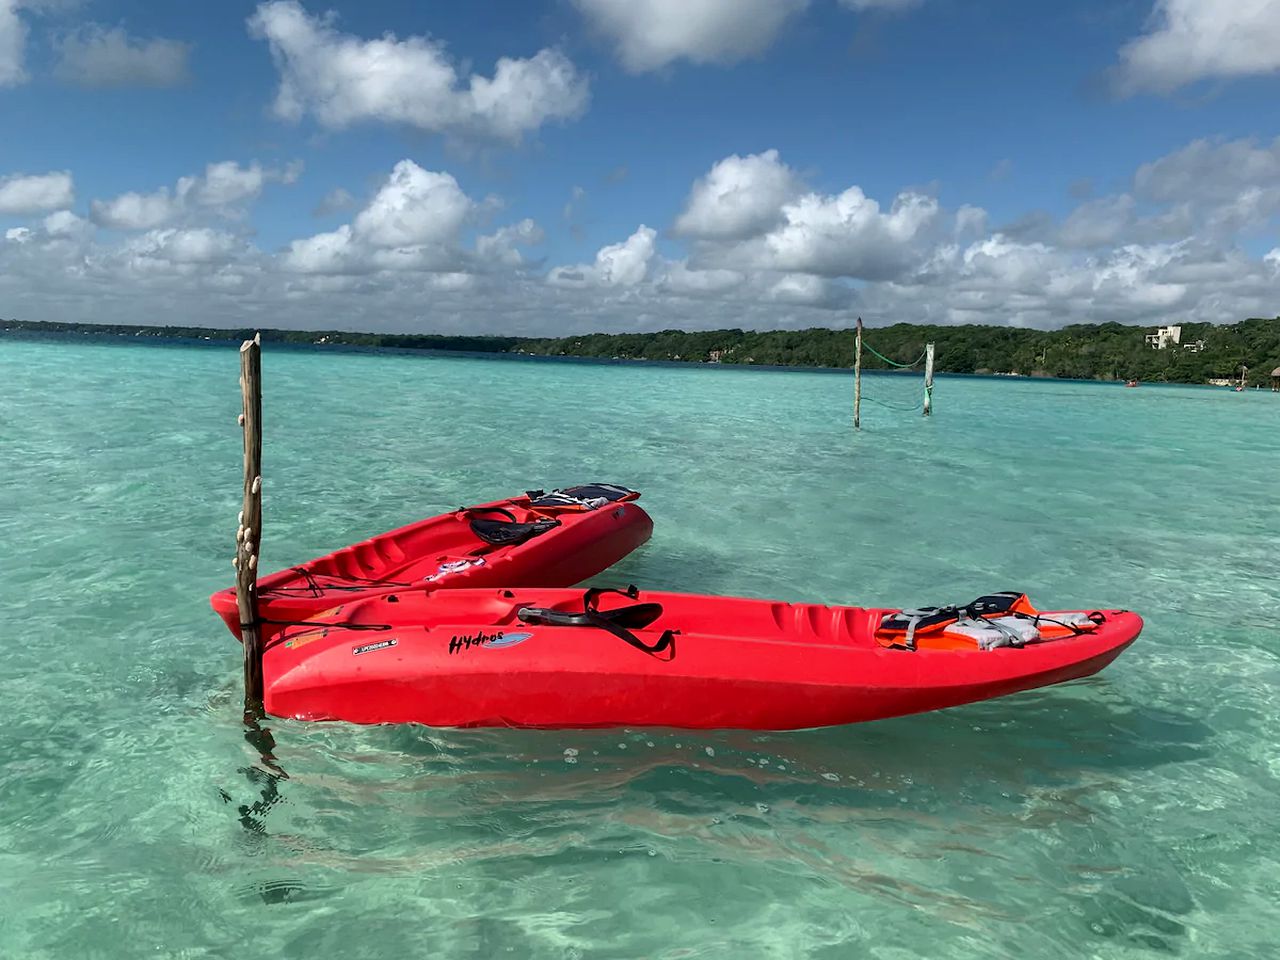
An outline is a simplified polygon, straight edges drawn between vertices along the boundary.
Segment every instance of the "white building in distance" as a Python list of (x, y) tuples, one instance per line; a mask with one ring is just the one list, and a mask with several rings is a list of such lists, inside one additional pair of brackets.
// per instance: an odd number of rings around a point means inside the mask
[(1145, 335), (1145, 342), (1155, 349), (1164, 349), (1171, 345), (1176, 345), (1180, 343), (1182, 328), (1180, 324), (1163, 327), (1159, 327), (1155, 333)]

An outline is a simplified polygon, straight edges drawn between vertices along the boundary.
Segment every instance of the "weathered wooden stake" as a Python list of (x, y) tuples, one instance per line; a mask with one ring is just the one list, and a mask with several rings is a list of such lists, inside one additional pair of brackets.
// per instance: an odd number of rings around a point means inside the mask
[(236, 536), (237, 601), (244, 655), (244, 689), (246, 718), (260, 716), (264, 694), (261, 639), (257, 607), (257, 570), (261, 547), (262, 503), (261, 453), (262, 445), (261, 420), (261, 395), (260, 334), (256, 334), (253, 340), (244, 342), (240, 350), (240, 382), (242, 390), (243, 412), (239, 418), (243, 431), (244, 469), (243, 504)]
[(861, 374), (863, 324), (862, 319), (858, 316), (856, 324), (855, 357), (854, 363), (855, 373), (854, 412), (854, 423), (855, 429), (860, 429)]
[(924, 397), (923, 406), (923, 416), (931, 416), (931, 401), (933, 385), (934, 351), (935, 345), (931, 342), (926, 344)]

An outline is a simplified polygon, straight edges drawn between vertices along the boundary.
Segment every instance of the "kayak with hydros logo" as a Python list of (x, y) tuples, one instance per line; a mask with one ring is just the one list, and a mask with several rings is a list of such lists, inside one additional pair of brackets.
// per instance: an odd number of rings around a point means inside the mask
[[(651, 518), (636, 502), (640, 493), (615, 484), (597, 483), (546, 492), (533, 490), (522, 495), (433, 517), (364, 540), (303, 564), (262, 577), (258, 582), (258, 603), (263, 637), (270, 637), (284, 627), (340, 604), (393, 591), (415, 588), (426, 591), (444, 587), (518, 586), (567, 587), (595, 576), (649, 540), (653, 526)], [(236, 637), (241, 634), (234, 586), (211, 595), (210, 603)]]
[(624, 726), (782, 730), (848, 724), (956, 706), (1092, 675), (1114, 660), (1139, 634), (1144, 624), (1138, 614), (1117, 610), (1038, 612), (1021, 593), (991, 594), (966, 605), (896, 610), (640, 591), (505, 588), (393, 592), (341, 606), (271, 639), (264, 653), (265, 707), (272, 716), (363, 723), (412, 722), (445, 727), (500, 726), (556, 728)]

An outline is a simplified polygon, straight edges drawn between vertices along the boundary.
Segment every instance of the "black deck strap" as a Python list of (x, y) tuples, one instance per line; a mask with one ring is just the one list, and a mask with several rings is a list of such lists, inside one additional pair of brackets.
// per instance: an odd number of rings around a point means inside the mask
[[(469, 520), (472, 532), (483, 542), (496, 546), (516, 546), (525, 542), (560, 525), (562, 521), (552, 518), (542, 518), (529, 522), (518, 522), (514, 514), (502, 507), (488, 507), (486, 508), (471, 508), (463, 512)], [(508, 519), (502, 520), (486, 518), (483, 514), (496, 513)]]
[(638, 492), (620, 485), (600, 482), (570, 487), (558, 492), (580, 497), (591, 498), (603, 498), (611, 502), (638, 497)]
[[(1073, 636), (1080, 636), (1090, 632), (1079, 626), (1063, 622), (1042, 614), (1013, 614), (1017, 617), (1029, 619), (1035, 624), (1045, 623), (1055, 625), (1070, 630)], [(1106, 621), (1106, 616), (1099, 611), (1092, 611), (1084, 615), (1096, 626), (1102, 626)]]
[(1007, 614), (1018, 600), (1024, 598), (1025, 594), (1021, 592), (1011, 591), (1004, 591), (996, 593), (985, 595), (974, 600), (961, 608), (962, 612), (975, 619), (987, 617), (999, 616)]
[(1016, 618), (1030, 620), (1035, 627), (1042, 623), (1054, 625), (1071, 631), (1073, 636), (1078, 636), (1082, 635), (1086, 632), (1083, 628), (1057, 620), (1043, 615), (1013, 614), (1012, 616)]
[(1012, 612), (1012, 607), (1026, 595), (1018, 591), (1004, 591), (982, 596), (965, 605), (950, 605), (904, 610), (883, 616), (877, 632), (882, 631), (905, 634), (905, 642), (892, 644), (911, 650), (915, 650), (915, 634), (922, 631), (962, 619), (986, 620), (1006, 616), (1022, 616), (1030, 619), (1031, 615)]
[(623, 486), (606, 483), (593, 483), (567, 488), (554, 490), (549, 493), (538, 492), (538, 496), (530, 498), (530, 506), (535, 508), (564, 507), (579, 507), (589, 510), (597, 509), (604, 504), (638, 499), (639, 493)]
[(639, 590), (631, 585), (626, 591), (604, 588), (590, 588), (584, 595), (582, 613), (574, 613), (546, 608), (524, 607), (517, 610), (517, 617), (525, 623), (559, 626), (588, 626), (603, 630), (650, 656), (670, 651), (665, 661), (675, 657), (674, 638), (677, 632), (667, 628), (653, 644), (647, 644), (627, 628), (641, 629), (657, 620), (662, 615), (662, 606), (656, 603), (645, 603), (607, 611), (600, 611), (595, 604), (599, 596), (605, 593), (617, 593), (632, 599), (638, 598)]
[[(1007, 591), (978, 598), (962, 610), (975, 620), (992, 620), (1005, 616), (1029, 620), (1035, 625), (1043, 623), (1061, 627), (1070, 631), (1073, 636), (1081, 636), (1089, 631), (1081, 627), (1055, 619), (1040, 613), (1025, 613), (1008, 609), (1020, 599), (1024, 598), (1025, 594)], [(1100, 626), (1106, 622), (1106, 616), (1099, 611), (1091, 611), (1085, 615), (1096, 626)]]
[(915, 636), (917, 632), (960, 619), (962, 615), (961, 609), (953, 605), (940, 607), (927, 607), (886, 614), (882, 617), (877, 632), (886, 631), (895, 634), (902, 634), (904, 638), (902, 642), (895, 641), (892, 645), (914, 651), (916, 649)]

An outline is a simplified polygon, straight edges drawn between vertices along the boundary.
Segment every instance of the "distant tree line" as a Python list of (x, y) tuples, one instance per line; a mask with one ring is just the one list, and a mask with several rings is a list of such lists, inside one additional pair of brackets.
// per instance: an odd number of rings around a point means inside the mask
[[(1249, 319), (1230, 325), (1183, 323), (1181, 343), (1157, 350), (1144, 341), (1148, 329), (1115, 323), (1070, 326), (1051, 331), (981, 325), (941, 326), (903, 324), (865, 329), (865, 342), (885, 356), (907, 364), (919, 358), (927, 341), (936, 343), (935, 369), (940, 373), (993, 374), (1109, 380), (1124, 379), (1193, 383), (1238, 376), (1242, 364), (1249, 367), (1251, 383), (1263, 380), (1280, 364), (1280, 317), (1273, 319)], [(368, 333), (345, 331), (260, 330), (264, 342), (306, 345), (328, 345), (637, 360), (815, 367), (852, 367), (855, 340), (851, 329), (814, 328), (803, 330), (748, 331), (735, 328), (714, 331), (595, 334), (556, 338)], [(73, 324), (0, 320), (0, 330), (40, 335), (82, 335), (237, 341), (251, 337), (256, 330), (161, 326)], [(888, 366), (864, 351), (865, 369), (884, 369)]]
[[(1123, 379), (1194, 383), (1237, 376), (1243, 363), (1249, 367), (1253, 382), (1280, 365), (1280, 319), (1249, 319), (1232, 325), (1183, 324), (1181, 343), (1156, 350), (1144, 340), (1148, 329), (1115, 323), (1071, 326), (1052, 331), (980, 325), (944, 326), (901, 324), (864, 330), (864, 342), (892, 360), (908, 364), (920, 357), (927, 342), (935, 342), (935, 369), (943, 373), (994, 374), (1110, 380)], [(665, 331), (646, 334), (599, 334), (553, 339), (525, 340), (515, 349), (532, 354), (755, 364), (847, 368), (853, 365), (854, 339), (852, 331), (818, 328), (792, 331), (746, 331), (739, 329), (698, 332)], [(888, 366), (864, 350), (864, 369), (884, 369)]]
[(0, 319), (0, 334), (7, 331), (41, 335), (80, 335), (98, 337), (147, 338), (159, 340), (212, 341), (232, 341), (239, 343), (260, 333), (263, 343), (278, 343), (304, 346), (333, 345), (391, 349), (423, 349), (491, 353), (509, 353), (525, 340), (519, 337), (372, 333), (353, 331), (310, 331), (262, 328), (217, 328), (120, 324), (68, 323)]

